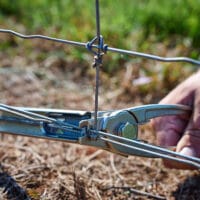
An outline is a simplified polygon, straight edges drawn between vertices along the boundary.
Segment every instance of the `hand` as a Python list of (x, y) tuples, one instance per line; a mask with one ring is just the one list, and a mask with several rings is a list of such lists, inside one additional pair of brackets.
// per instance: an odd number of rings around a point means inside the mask
[[(189, 156), (200, 157), (200, 71), (190, 77), (179, 85), (164, 98), (160, 102), (160, 104), (181, 104), (190, 106), (192, 109), (192, 114), (188, 115), (181, 115), (162, 117), (157, 118), (153, 120), (153, 126), (156, 132), (158, 144), (165, 147), (176, 146), (176, 151)], [(177, 163), (169, 161), (165, 161), (165, 166), (172, 168), (186, 168), (182, 164), (178, 165)]]

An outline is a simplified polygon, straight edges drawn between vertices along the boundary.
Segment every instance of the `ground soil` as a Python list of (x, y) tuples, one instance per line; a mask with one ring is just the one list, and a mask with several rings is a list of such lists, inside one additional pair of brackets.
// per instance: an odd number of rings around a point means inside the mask
[[(89, 199), (93, 200), (108, 199), (118, 200), (127, 199), (178, 199), (176, 200), (200, 199), (200, 180), (199, 171), (180, 170), (168, 169), (164, 167), (161, 159), (156, 159), (133, 157), (128, 158), (117, 155), (98, 149), (56, 141), (50, 141), (46, 140), (1, 134), (0, 147), (0, 199), (4, 200), (9, 199), (23, 200), (27, 199), (38, 200), (68, 200), (73, 199), (82, 200)], [(86, 72), (89, 74), (85, 79), (84, 72), (78, 62), (72, 62), (68, 63), (59, 58), (49, 57), (39, 62), (32, 61), (34, 55), (27, 60), (21, 55), (16, 55), (12, 57), (8, 57), (3, 51), (0, 55), (1, 60), (0, 77), (0, 94), (1, 102), (9, 105), (38, 107), (57, 108), (79, 110), (94, 110), (94, 72)], [(99, 108), (103, 110), (124, 108), (133, 106), (142, 102), (141, 97), (136, 98), (133, 94), (129, 94), (120, 89), (111, 85), (101, 89)], [(149, 126), (140, 129), (140, 136), (144, 139), (155, 143), (155, 135)], [(105, 77), (105, 82), (110, 82)], [(120, 79), (122, 75), (115, 78)]]

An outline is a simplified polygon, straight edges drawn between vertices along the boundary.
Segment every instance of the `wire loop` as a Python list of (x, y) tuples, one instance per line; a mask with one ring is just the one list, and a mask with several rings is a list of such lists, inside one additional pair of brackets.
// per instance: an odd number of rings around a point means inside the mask
[(93, 50), (94, 47), (100, 50), (102, 55), (102, 53), (105, 54), (106, 54), (108, 49), (108, 45), (103, 43), (105, 42), (104, 41), (103, 36), (100, 35), (99, 42), (99, 44), (97, 45), (95, 45), (96, 41), (97, 43), (98, 37), (96, 36), (90, 41), (86, 43), (86, 49), (91, 52), (95, 55), (97, 55), (100, 53), (97, 51)]

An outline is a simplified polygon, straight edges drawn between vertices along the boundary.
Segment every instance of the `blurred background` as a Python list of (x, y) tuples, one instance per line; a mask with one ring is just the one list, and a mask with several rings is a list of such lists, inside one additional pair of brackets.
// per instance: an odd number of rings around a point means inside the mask
[[(199, 17), (200, 17), (199, 0), (179, 0), (175, 1), (137, 0), (112, 1), (100, 0), (101, 26), (101, 33), (104, 37), (105, 43), (112, 47), (120, 48), (170, 57), (175, 56), (187, 56), (195, 59), (199, 59), (200, 28)], [(58, 1), (36, 0), (33, 2), (26, 0), (15, 1), (7, 0), (1, 0), (0, 7), (0, 27), (10, 29), (27, 34), (42, 34), (54, 37), (83, 42), (90, 41), (95, 35), (95, 2), (90, 0), (80, 1), (82, 0), (62, 0)], [(135, 57), (126, 56), (109, 52), (104, 58), (104, 62), (101, 72), (102, 88), (115, 91), (115, 96), (124, 101), (140, 102), (145, 103), (157, 102), (176, 85), (193, 72), (197, 70), (197, 66), (193, 66), (185, 63), (164, 63), (152, 61)], [(94, 78), (94, 71), (91, 67), (92, 55), (88, 53), (86, 49), (68, 46), (39, 40), (29, 41), (22, 40), (5, 34), (1, 34), (0, 41), (0, 55), (3, 60), (7, 57), (9, 60), (1, 62), (1, 67), (6, 67), (11, 66), (14, 60), (21, 62), (20, 67), (24, 66), (37, 65), (40, 69), (33, 72), (36, 77), (41, 79), (48, 75), (48, 71), (63, 71), (70, 81), (75, 83), (80, 82), (82, 86), (85, 79), (91, 80)]]
[[(0, 141), (0, 175), (7, 177), (8, 172), (33, 200), (68, 199), (124, 199), (152, 199), (148, 194), (154, 194), (156, 199), (193, 199), (199, 199), (199, 176), (193, 178), (198, 172), (170, 170), (163, 167), (161, 160), (133, 157), (129, 159), (102, 151), (55, 141), (38, 140), (31, 138), (8, 136), (4, 135)], [(0, 33), (0, 98), (2, 103), (20, 106), (27, 106), (83, 110), (94, 110), (94, 103), (95, 69), (92, 68), (93, 56), (86, 49), (42, 40), (25, 40), (6, 34)], [(153, 54), (164, 57), (185, 56), (200, 60), (200, 0), (170, 0), (166, 1), (148, 0), (100, 0), (101, 28), (101, 33), (109, 47), (119, 48)], [(196, 71), (199, 67), (185, 63), (165, 63), (108, 52), (103, 58), (103, 64), (100, 75), (100, 85), (99, 109), (116, 109), (130, 107), (140, 104), (156, 103), (179, 83)], [(0, 0), (0, 28), (9, 29), (25, 34), (41, 34), (53, 37), (82, 42), (87, 42), (94, 38), (96, 33), (95, 16), (95, 1), (89, 0), (20, 0), (16, 1), (10, 0)], [(155, 136), (149, 127), (141, 130), (141, 135), (145, 140), (155, 142)], [(0, 183), (0, 197), (7, 199), (5, 186), (11, 191), (6, 184), (6, 180)], [(19, 191), (14, 187), (11, 198), (18, 196), (20, 200), (25, 199)], [(139, 195), (128, 189), (129, 187), (148, 193)], [(111, 188), (115, 185), (119, 188)]]

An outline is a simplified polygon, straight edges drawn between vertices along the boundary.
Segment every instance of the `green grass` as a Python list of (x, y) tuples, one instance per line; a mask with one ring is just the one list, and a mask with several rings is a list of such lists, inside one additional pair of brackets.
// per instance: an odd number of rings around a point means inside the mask
[[(178, 35), (191, 38), (193, 44), (196, 45), (200, 42), (200, 25), (199, 21), (200, 15), (200, 0), (170, 0), (166, 1), (150, 0), (117, 0), (113, 1), (109, 0), (100, 0), (101, 10), (101, 21), (102, 33), (109, 42), (124, 46), (124, 40), (129, 37), (131, 33), (138, 29), (142, 29), (145, 37), (147, 37), (151, 34), (157, 34), (158, 39), (162, 39), (171, 35), (178, 34)], [(14, 16), (16, 20), (32, 30), (37, 30), (46, 29), (47, 31), (54, 27), (55, 32), (50, 34), (58, 35), (71, 39), (85, 40), (91, 38), (95, 33), (95, 8), (94, 10), (95, 0), (61, 0), (57, 1), (51, 0), (35, 0), (30, 2), (29, 0), (21, 0), (17, 1), (11, 0), (1, 0), (0, 11), (1, 16)]]
[[(189, 56), (195, 58), (199, 58), (200, 30), (200, 0), (117, 0), (113, 1), (109, 0), (100, 0), (101, 26), (101, 33), (104, 37), (105, 41), (109, 46), (121, 48), (130, 49), (141, 51), (148, 51), (154, 42), (163, 42), (171, 47), (181, 44), (186, 40), (189, 51)], [(39, 33), (71, 40), (86, 42), (92, 39), (96, 35), (95, 14), (95, 0), (35, 0), (30, 2), (30, 0), (1, 0), (0, 7), (0, 23), (6, 24), (10, 19), (14, 21), (9, 28), (16, 30), (15, 24), (22, 24), (26, 29), (26, 33)], [(126, 62), (126, 57), (121, 58), (120, 55), (113, 55), (111, 60), (108, 59), (109, 67), (104, 70), (111, 74), (122, 61)], [(74, 58), (82, 58), (81, 54), (76, 49), (73, 53)], [(156, 51), (152, 53), (158, 53)]]

